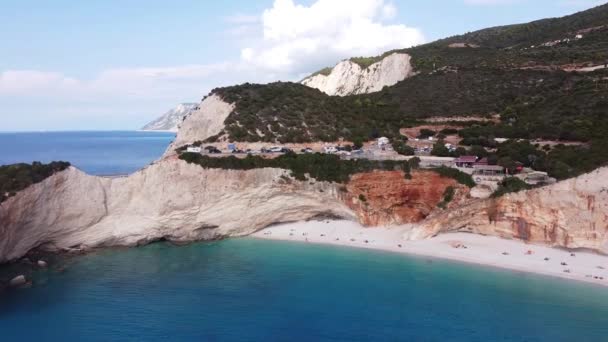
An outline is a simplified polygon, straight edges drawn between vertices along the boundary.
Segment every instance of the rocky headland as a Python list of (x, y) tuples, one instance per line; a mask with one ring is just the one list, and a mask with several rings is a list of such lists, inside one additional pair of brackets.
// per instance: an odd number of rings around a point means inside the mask
[[(582, 176), (542, 188), (507, 195), (496, 199), (478, 200), (472, 199), (468, 188), (431, 171), (413, 171), (409, 178), (401, 171), (378, 171), (354, 174), (346, 184), (318, 181), (311, 178), (305, 181), (294, 179), (288, 170), (276, 168), (243, 170), (206, 169), (179, 159), (175, 154), (175, 147), (202, 140), (223, 130), (223, 121), (235, 107), (213, 94), (204, 100), (198, 109), (187, 117), (176, 139), (162, 159), (128, 177), (108, 178), (91, 176), (71, 167), (27, 188), (6, 200), (0, 207), (0, 262), (16, 260), (35, 248), (56, 251), (85, 250), (98, 247), (121, 246), (135, 246), (161, 240), (185, 242), (247, 235), (274, 224), (328, 217), (357, 221), (369, 227), (398, 225), (415, 223), (414, 227), (403, 235), (403, 239), (423, 239), (450, 231), (461, 231), (520, 240), (557, 247), (582, 248), (608, 253), (608, 168), (603, 168)], [(454, 190), (453, 200), (440, 207), (448, 187)]]

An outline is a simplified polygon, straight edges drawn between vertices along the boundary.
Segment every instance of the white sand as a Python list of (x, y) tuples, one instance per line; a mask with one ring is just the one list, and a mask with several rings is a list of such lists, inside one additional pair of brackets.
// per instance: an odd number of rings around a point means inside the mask
[(520, 241), (463, 233), (453, 233), (443, 234), (431, 239), (416, 241), (405, 241), (403, 236), (410, 228), (406, 227), (386, 228), (365, 228), (354, 222), (348, 221), (309, 221), (273, 226), (251, 235), (258, 238), (328, 244), (384, 250), (395, 252), (427, 256), (485, 265), (570, 279), (608, 286), (608, 257), (588, 252), (574, 252), (542, 246), (526, 244)]

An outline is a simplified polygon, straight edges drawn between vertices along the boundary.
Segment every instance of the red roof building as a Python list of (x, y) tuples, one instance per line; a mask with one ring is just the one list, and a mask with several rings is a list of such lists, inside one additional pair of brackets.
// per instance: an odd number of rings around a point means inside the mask
[(477, 161), (477, 156), (460, 156), (460, 157), (454, 160), (454, 162), (457, 167), (466, 168), (472, 168)]

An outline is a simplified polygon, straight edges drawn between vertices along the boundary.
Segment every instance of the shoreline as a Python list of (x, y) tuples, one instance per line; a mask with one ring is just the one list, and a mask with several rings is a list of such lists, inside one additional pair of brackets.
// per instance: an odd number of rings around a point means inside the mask
[(325, 220), (290, 223), (269, 227), (248, 236), (262, 239), (331, 245), (371, 249), (410, 255), (429, 257), (540, 275), (554, 277), (608, 287), (608, 257), (587, 251), (571, 251), (539, 245), (527, 244), (521, 241), (504, 239), (496, 237), (477, 235), (469, 233), (445, 233), (430, 239), (413, 241), (406, 240), (402, 237), (412, 228), (407, 226), (386, 228), (385, 227), (367, 228), (350, 221), (331, 221)]

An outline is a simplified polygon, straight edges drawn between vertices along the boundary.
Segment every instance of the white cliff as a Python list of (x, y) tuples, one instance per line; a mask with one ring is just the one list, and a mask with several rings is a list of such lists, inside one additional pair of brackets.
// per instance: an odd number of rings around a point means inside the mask
[(304, 79), (301, 83), (312, 88), (316, 88), (329, 95), (333, 95), (343, 96), (368, 93), (380, 91), (385, 86), (391, 86), (413, 75), (414, 71), (411, 62), (411, 58), (408, 54), (402, 53), (393, 53), (366, 68), (362, 68), (359, 64), (349, 60), (342, 61), (334, 67), (329, 75), (319, 74)]
[(202, 141), (210, 137), (218, 134), (223, 130), (225, 126), (224, 122), (229, 115), (235, 108), (234, 104), (225, 103), (217, 94), (212, 94), (202, 101), (195, 111), (186, 117), (180, 128), (175, 140), (168, 149), (168, 153), (171, 153), (175, 148), (190, 144), (196, 141)]
[(184, 118), (197, 108), (198, 104), (196, 103), (182, 103), (177, 106), (164, 114), (160, 117), (149, 123), (142, 128), (143, 131), (162, 131), (177, 132)]
[(337, 185), (321, 182), (301, 182), (288, 178), (288, 171), (277, 169), (259, 169), (247, 171), (208, 169), (173, 158), (168, 158), (125, 178), (105, 178), (90, 176), (72, 167), (32, 186), (3, 202), (0, 209), (0, 263), (19, 258), (33, 248), (40, 247), (50, 250), (64, 250), (114, 246), (134, 246), (162, 239), (174, 241), (193, 241), (245, 235), (275, 223), (297, 221), (327, 215), (354, 219), (354, 213), (338, 199), (339, 193)]

